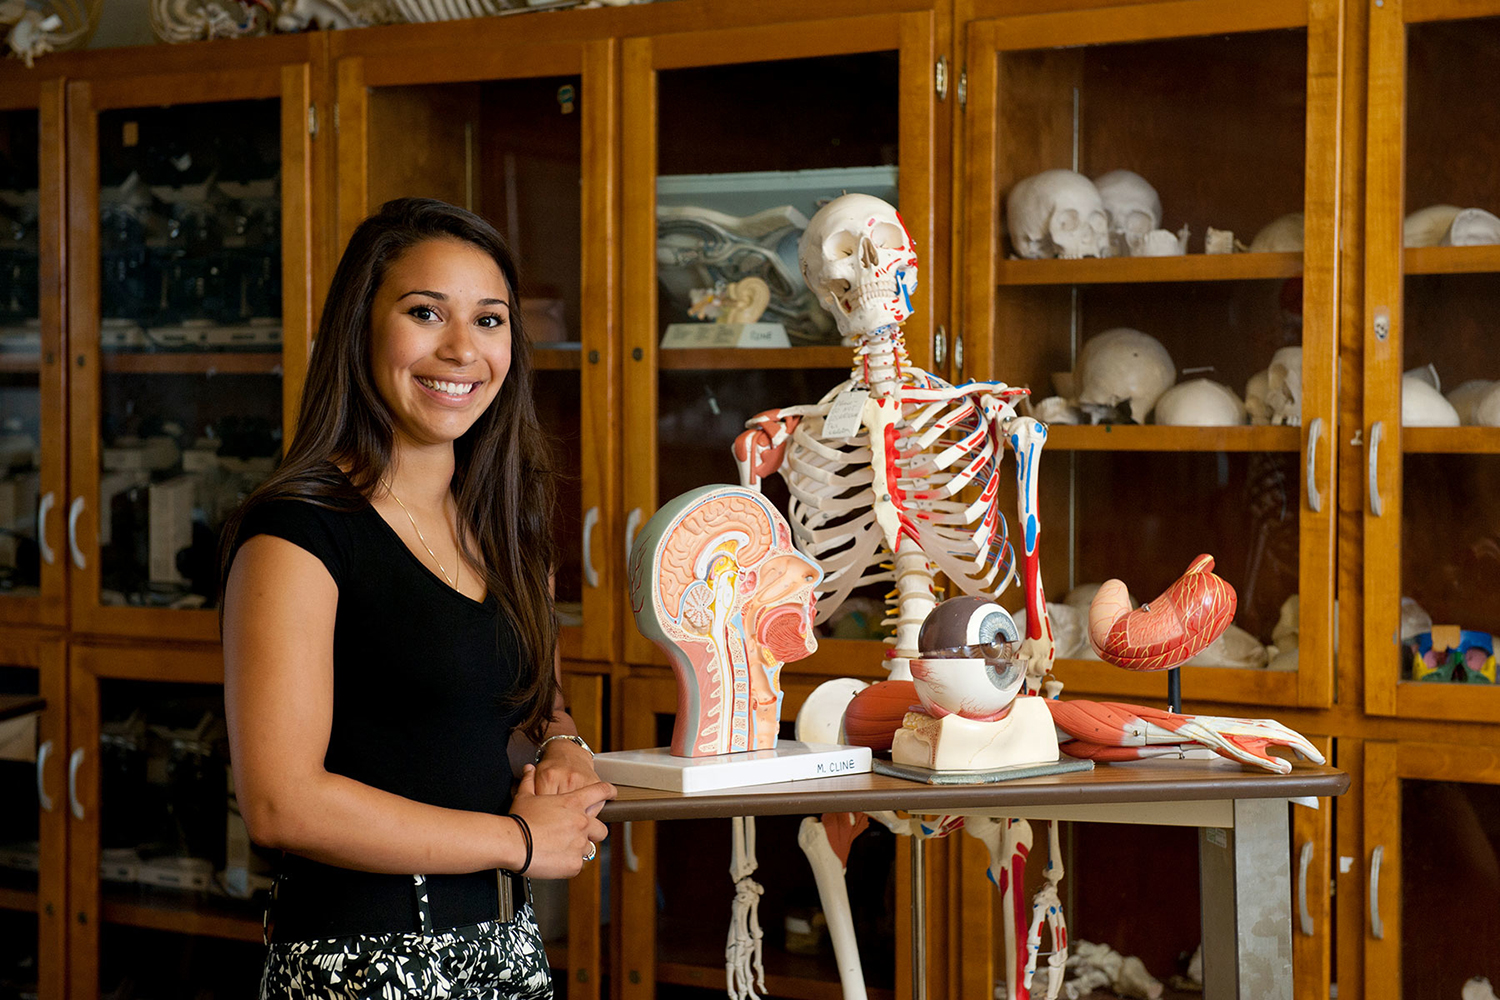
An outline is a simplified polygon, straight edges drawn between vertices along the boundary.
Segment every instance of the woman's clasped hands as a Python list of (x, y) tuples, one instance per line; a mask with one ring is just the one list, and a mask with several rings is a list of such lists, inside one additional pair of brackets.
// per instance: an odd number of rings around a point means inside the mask
[(586, 860), (591, 860), (608, 834), (608, 827), (596, 818), (604, 803), (617, 795), (613, 784), (595, 779), (588, 783), (578, 780), (581, 772), (549, 766), (546, 778), (539, 777), (537, 766), (527, 764), (516, 790), (511, 808), (512, 814), (520, 816), (530, 829), (532, 840), (532, 858), (525, 875), (545, 879), (569, 878), (579, 874)]

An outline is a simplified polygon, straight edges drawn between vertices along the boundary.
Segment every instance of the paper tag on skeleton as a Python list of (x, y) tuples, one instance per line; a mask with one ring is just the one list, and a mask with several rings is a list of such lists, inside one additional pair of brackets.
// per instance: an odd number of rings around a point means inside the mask
[(824, 420), (822, 436), (825, 440), (843, 440), (856, 436), (861, 428), (864, 403), (869, 394), (869, 389), (861, 387), (850, 387), (837, 396)]

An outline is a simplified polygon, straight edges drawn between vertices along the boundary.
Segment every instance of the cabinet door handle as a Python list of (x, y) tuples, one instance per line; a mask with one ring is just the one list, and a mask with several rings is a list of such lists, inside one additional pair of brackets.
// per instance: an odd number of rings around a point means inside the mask
[(1321, 495), (1316, 485), (1315, 467), (1318, 442), (1322, 432), (1322, 417), (1316, 417), (1310, 422), (1308, 434), (1307, 456), (1305, 473), (1309, 509), (1315, 513), (1320, 512), (1322, 504)]
[(943, 325), (938, 325), (934, 337), (933, 359), (935, 368), (941, 369), (945, 363), (947, 351), (947, 333)]
[(600, 584), (598, 571), (593, 565), (591, 554), (593, 532), (599, 521), (600, 513), (598, 506), (592, 506), (587, 511), (584, 518), (582, 544), (582, 563), (584, 575), (588, 586), (592, 588), (598, 588)]
[(632, 508), (627, 517), (624, 542), (625, 548), (626, 565), (629, 565), (634, 542), (643, 518), (643, 512), (641, 508)]
[(964, 367), (965, 357), (964, 339), (961, 333), (953, 335), (953, 344), (952, 348), (953, 362), (952, 370), (954, 384), (958, 383), (962, 380)]
[(1378, 940), (1384, 940), (1384, 929), (1379, 906), (1379, 880), (1380, 870), (1383, 858), (1383, 845), (1376, 845), (1373, 849), (1370, 863), (1369, 894), (1371, 910), (1371, 932), (1373, 937)]
[(1368, 489), (1371, 512), (1376, 516), (1383, 516), (1383, 500), (1379, 491), (1377, 474), (1379, 446), (1383, 432), (1383, 422), (1375, 421), (1371, 427), (1367, 450)]
[(37, 514), (37, 523), (36, 527), (39, 552), (42, 559), (48, 566), (55, 563), (55, 552), (47, 542), (47, 521), (50, 513), (55, 504), (55, 495), (52, 491), (48, 491), (40, 498)]
[(38, 747), (36, 763), (36, 783), (38, 800), (42, 809), (47, 812), (53, 811), (55, 804), (51, 796), (47, 794), (45, 783), (45, 771), (46, 763), (53, 748), (53, 740), (46, 740)]
[(639, 858), (634, 849), (633, 842), (633, 823), (627, 820), (624, 824), (624, 835), (623, 848), (624, 858), (627, 870), (633, 873), (639, 871)]
[(68, 774), (68, 793), (71, 813), (75, 819), (81, 821), (85, 820), (85, 809), (77, 797), (77, 772), (83, 760), (85, 749), (80, 747), (74, 750), (70, 756)]
[(80, 570), (86, 569), (86, 561), (77, 541), (77, 527), (78, 521), (84, 509), (85, 502), (83, 496), (76, 496), (70, 505), (68, 517), (68, 541), (72, 559), (75, 566)]
[(1297, 896), (1301, 931), (1305, 937), (1313, 937), (1315, 932), (1315, 926), (1307, 904), (1307, 878), (1309, 867), (1314, 855), (1314, 845), (1312, 841), (1306, 841), (1300, 851)]

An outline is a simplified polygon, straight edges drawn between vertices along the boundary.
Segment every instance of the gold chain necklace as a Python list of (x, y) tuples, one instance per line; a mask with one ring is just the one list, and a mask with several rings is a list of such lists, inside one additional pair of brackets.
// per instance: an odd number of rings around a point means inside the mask
[[(450, 575), (443, 566), (433, 550), (426, 541), (409, 510), (395, 493), (387, 487), (389, 493), (402, 509), (408, 518), (421, 543), (433, 560), (444, 577), (453, 589), (457, 590), (458, 586), (455, 577)], [(457, 572), (461, 575), (462, 562), (460, 561)]]

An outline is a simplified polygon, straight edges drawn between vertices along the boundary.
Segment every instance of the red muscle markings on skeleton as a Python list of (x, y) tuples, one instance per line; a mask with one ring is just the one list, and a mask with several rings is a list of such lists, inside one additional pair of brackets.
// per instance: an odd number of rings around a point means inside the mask
[(1178, 665), (1208, 646), (1224, 632), (1233, 619), (1237, 601), (1235, 591), (1227, 582), (1212, 573), (1214, 559), (1206, 554), (1196, 558), (1185, 573), (1154, 601), (1130, 611), (1128, 594), (1124, 582), (1112, 579), (1101, 586), (1090, 607), (1088, 634), (1093, 649), (1105, 661), (1130, 670), (1162, 670)]

